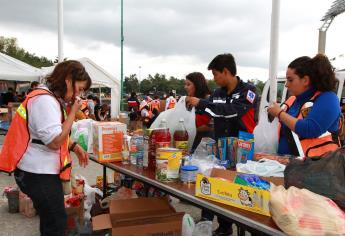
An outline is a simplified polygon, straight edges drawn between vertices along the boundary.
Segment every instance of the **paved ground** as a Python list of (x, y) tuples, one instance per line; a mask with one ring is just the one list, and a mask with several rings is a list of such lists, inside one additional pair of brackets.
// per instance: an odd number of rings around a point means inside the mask
[[(32, 218), (28, 218), (18, 213), (12, 214), (8, 212), (8, 208), (6, 196), (0, 195), (0, 236), (35, 236), (39, 235), (39, 220), (37, 216)], [(94, 162), (90, 162), (87, 168), (80, 168), (75, 159), (73, 169), (75, 173), (84, 176), (88, 181), (90, 185), (95, 184), (97, 175), (102, 175), (102, 167)], [(174, 201), (174, 205), (177, 211), (183, 211), (188, 213), (192, 215), (195, 220), (199, 220), (200, 216), (200, 209), (184, 203), (180, 203), (179, 201)], [(6, 186), (16, 186), (13, 176), (9, 176), (4, 173), (0, 173), (0, 189), (1, 193)], [(2, 143), (4, 138), (1, 134), (0, 139), (0, 146)], [(108, 172), (110, 181), (112, 173)], [(216, 223), (214, 225), (216, 228)]]

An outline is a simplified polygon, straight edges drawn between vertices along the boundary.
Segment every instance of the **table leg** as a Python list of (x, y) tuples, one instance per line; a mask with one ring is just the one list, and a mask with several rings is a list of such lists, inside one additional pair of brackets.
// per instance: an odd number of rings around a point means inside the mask
[(107, 179), (106, 166), (103, 165), (103, 200), (106, 196), (107, 198)]
[(237, 225), (237, 235), (240, 236), (245, 236), (245, 230), (241, 225), (237, 224), (236, 227)]

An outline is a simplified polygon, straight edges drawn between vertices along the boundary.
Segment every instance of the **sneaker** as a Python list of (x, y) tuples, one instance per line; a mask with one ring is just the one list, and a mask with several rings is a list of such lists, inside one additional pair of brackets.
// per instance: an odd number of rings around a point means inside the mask
[(213, 232), (212, 236), (231, 236), (233, 232), (232, 228), (230, 227), (228, 228), (219, 228)]

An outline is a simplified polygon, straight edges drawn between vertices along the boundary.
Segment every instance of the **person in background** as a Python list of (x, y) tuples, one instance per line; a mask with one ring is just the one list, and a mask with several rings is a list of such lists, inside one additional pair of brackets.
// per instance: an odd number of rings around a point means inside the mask
[(94, 120), (96, 120), (95, 113), (95, 103), (93, 99), (93, 94), (92, 96), (91, 94), (87, 96), (87, 106), (89, 111), (88, 118), (90, 118)]
[(100, 119), (100, 121), (106, 121), (110, 120), (110, 108), (108, 104), (102, 104), (101, 107), (102, 108), (98, 110), (98, 116)]
[[(278, 118), (281, 124), (278, 151), (279, 154), (288, 154), (298, 156), (302, 155), (298, 152), (297, 145), (301, 145), (304, 156), (309, 157), (316, 156), (320, 156), (326, 152), (336, 150), (340, 146), (338, 128), (341, 113), (338, 96), (334, 93), (336, 82), (334, 70), (326, 55), (319, 54), (312, 58), (305, 56), (297, 58), (289, 64), (286, 73), (287, 80), (285, 85), (292, 96), (284, 103), (283, 107), (276, 103), (271, 104), (268, 108), (268, 113), (272, 116)], [(295, 132), (298, 136), (298, 139), (293, 139), (291, 131)]]
[(33, 81), (32, 83), (31, 81), (30, 87), (27, 91), (26, 94), (28, 94), (32, 91), (39, 86), (39, 82), (37, 81)]
[(160, 102), (161, 103), (158, 95), (155, 95), (154, 98), (150, 103), (150, 107), (152, 111), (155, 109), (158, 111), (158, 114), (161, 110), (161, 106)]
[(175, 107), (177, 100), (176, 100), (173, 92), (170, 92), (169, 96), (166, 100), (165, 110), (171, 109)]
[[(69, 135), (76, 112), (80, 109), (80, 102), (76, 97), (82, 92), (90, 88), (91, 80), (88, 74), (80, 62), (71, 60), (63, 62), (57, 65), (52, 73), (47, 79), (47, 85), (38, 88), (28, 94), (25, 100), (18, 109), (5, 138), (3, 147), (0, 156), (0, 170), (10, 171), (14, 171), (15, 180), (21, 191), (29, 196), (32, 200), (34, 206), (40, 218), (40, 232), (42, 236), (58, 236), (65, 235), (65, 231), (67, 223), (67, 216), (65, 210), (62, 182), (70, 180), (71, 166), (71, 157), (69, 151), (75, 152), (81, 166), (86, 166), (88, 163), (88, 155), (76, 142), (70, 143)], [(71, 108), (69, 114), (66, 114), (66, 102)]]
[(101, 108), (100, 100), (97, 96), (93, 96), (93, 100), (95, 104), (94, 112), (96, 121), (101, 121), (101, 119), (99, 115), (101, 111), (100, 112)]
[(145, 100), (143, 100), (140, 105), (140, 109), (141, 119), (144, 127), (149, 128), (151, 123), (151, 120), (153, 115), (151, 110), (149, 106), (147, 101)]
[[(209, 89), (205, 78), (203, 74), (199, 72), (194, 72), (187, 75), (186, 78), (184, 87), (188, 96), (206, 99), (210, 96), (211, 93)], [(195, 113), (197, 133), (195, 138), (191, 150), (192, 154), (201, 141), (202, 137), (209, 137), (213, 138), (213, 128), (210, 123), (211, 119), (210, 117), (204, 110), (196, 109)]]
[(9, 89), (8, 87), (8, 91), (4, 94), (3, 95), (3, 104), (7, 106), (8, 106), (8, 103), (13, 102), (15, 102), (15, 94), (14, 89), (10, 87)]
[[(205, 111), (207, 113), (214, 119), (214, 129), (215, 139), (217, 140), (222, 137), (238, 137), (240, 131), (244, 131), (252, 133), (256, 125), (255, 118), (254, 120), (257, 104), (257, 97), (254, 86), (244, 82), (237, 76), (236, 77), (237, 71), (235, 60), (232, 54), (220, 54), (213, 59), (208, 66), (208, 70), (212, 70), (215, 82), (220, 87), (213, 92), (209, 98), (186, 97), (186, 102), (188, 106), (196, 107), (196, 109)], [(225, 219), (218, 215), (219, 228), (214, 233), (214, 235), (219, 236), (232, 235), (232, 221)], [(201, 217), (205, 220), (212, 220), (214, 215), (210, 212), (204, 210)]]
[(137, 111), (139, 108), (140, 103), (135, 92), (131, 92), (131, 96), (128, 98), (127, 103), (128, 107), (128, 111), (130, 112), (134, 110), (136, 108)]

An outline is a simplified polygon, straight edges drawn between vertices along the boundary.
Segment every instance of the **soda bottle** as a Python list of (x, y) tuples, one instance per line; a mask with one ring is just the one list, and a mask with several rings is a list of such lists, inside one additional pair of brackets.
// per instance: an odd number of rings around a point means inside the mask
[(171, 140), (171, 136), (168, 128), (167, 127), (167, 123), (165, 119), (162, 119), (159, 128), (153, 130), (150, 137), (150, 144), (148, 168), (152, 170), (155, 170), (156, 164), (156, 150), (159, 148), (166, 147), (170, 147)]
[(175, 130), (173, 138), (174, 138), (174, 147), (179, 149), (182, 150), (184, 156), (185, 155), (188, 153), (188, 140), (189, 136), (184, 124), (184, 120), (182, 117), (179, 121), (179, 123), (177, 129)]

